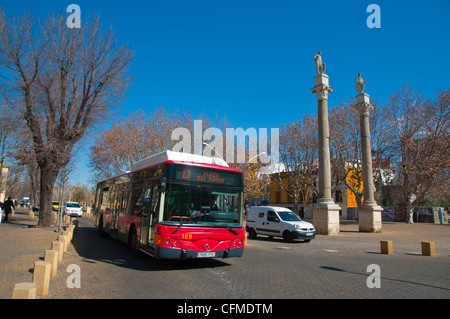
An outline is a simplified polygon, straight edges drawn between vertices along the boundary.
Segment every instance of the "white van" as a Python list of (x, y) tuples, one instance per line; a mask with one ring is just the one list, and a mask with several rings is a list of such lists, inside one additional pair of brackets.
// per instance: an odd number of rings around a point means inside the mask
[(270, 237), (282, 237), (286, 242), (291, 242), (295, 239), (302, 239), (307, 242), (315, 238), (316, 230), (312, 224), (301, 220), (297, 215), (287, 208), (272, 206), (254, 206), (249, 209), (247, 220), (247, 230), (249, 234), (249, 238), (255, 238), (259, 235), (266, 235)]

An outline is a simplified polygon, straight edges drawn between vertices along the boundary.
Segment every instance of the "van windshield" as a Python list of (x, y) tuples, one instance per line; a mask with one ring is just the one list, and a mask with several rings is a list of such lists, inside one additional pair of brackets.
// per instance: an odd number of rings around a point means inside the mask
[(280, 217), (283, 221), (301, 221), (301, 220), (295, 213), (288, 211), (284, 211), (282, 212), (278, 212), (278, 213)]

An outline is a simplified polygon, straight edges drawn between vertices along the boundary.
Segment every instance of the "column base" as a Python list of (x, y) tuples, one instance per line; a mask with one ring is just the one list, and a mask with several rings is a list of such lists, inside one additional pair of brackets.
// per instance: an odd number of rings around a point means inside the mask
[(383, 208), (377, 205), (369, 206), (363, 206), (358, 207), (358, 211), (359, 229), (360, 232), (365, 232), (374, 233), (381, 232), (382, 228), (382, 220), (381, 213)]
[(312, 206), (313, 216), (313, 224), (316, 230), (316, 234), (332, 236), (338, 235), (340, 230), (339, 211), (342, 210), (340, 206), (334, 203), (319, 203)]

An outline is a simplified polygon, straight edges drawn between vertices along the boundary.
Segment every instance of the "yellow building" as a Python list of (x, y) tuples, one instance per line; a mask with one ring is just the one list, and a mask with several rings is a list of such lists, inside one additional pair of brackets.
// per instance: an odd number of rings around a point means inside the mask
[(271, 174), (270, 190), (269, 195), (269, 204), (275, 206), (281, 206), (289, 208), (303, 216), (303, 214), (306, 210), (308, 204), (312, 202), (312, 193), (310, 189), (306, 189), (300, 192), (300, 194), (297, 199), (297, 210), (294, 208), (293, 191), (288, 172), (282, 172), (278, 173)]
[[(317, 197), (311, 188), (309, 188), (301, 192), (301, 194), (297, 200), (297, 210), (295, 209), (292, 193), (292, 189), (289, 174), (286, 172), (271, 174), (270, 192), (269, 199), (269, 205), (286, 207), (296, 212), (303, 218), (312, 218), (312, 212), (311, 208), (312, 204), (316, 203)], [(334, 202), (342, 207), (341, 214), (343, 219), (352, 218), (350, 219), (356, 218), (355, 215), (357, 204), (356, 197), (350, 188), (343, 185), (336, 187), (333, 196)], [(359, 178), (357, 170), (352, 170), (347, 176), (347, 183), (353, 186), (353, 188), (358, 189), (358, 183), (360, 186), (360, 190), (362, 193), (362, 178)], [(279, 184), (280, 179), (283, 186)]]

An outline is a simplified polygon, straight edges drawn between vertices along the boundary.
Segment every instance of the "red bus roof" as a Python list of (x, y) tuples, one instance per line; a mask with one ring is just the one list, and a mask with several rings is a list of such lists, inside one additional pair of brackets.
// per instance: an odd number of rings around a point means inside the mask
[(194, 154), (185, 153), (170, 151), (165, 151), (154, 155), (137, 162), (131, 167), (130, 171), (128, 171), (106, 179), (102, 181), (104, 181), (124, 175), (136, 172), (148, 168), (163, 164), (171, 163), (213, 168), (243, 173), (242, 170), (230, 167), (228, 165), (224, 160), (217, 157), (210, 157)]

